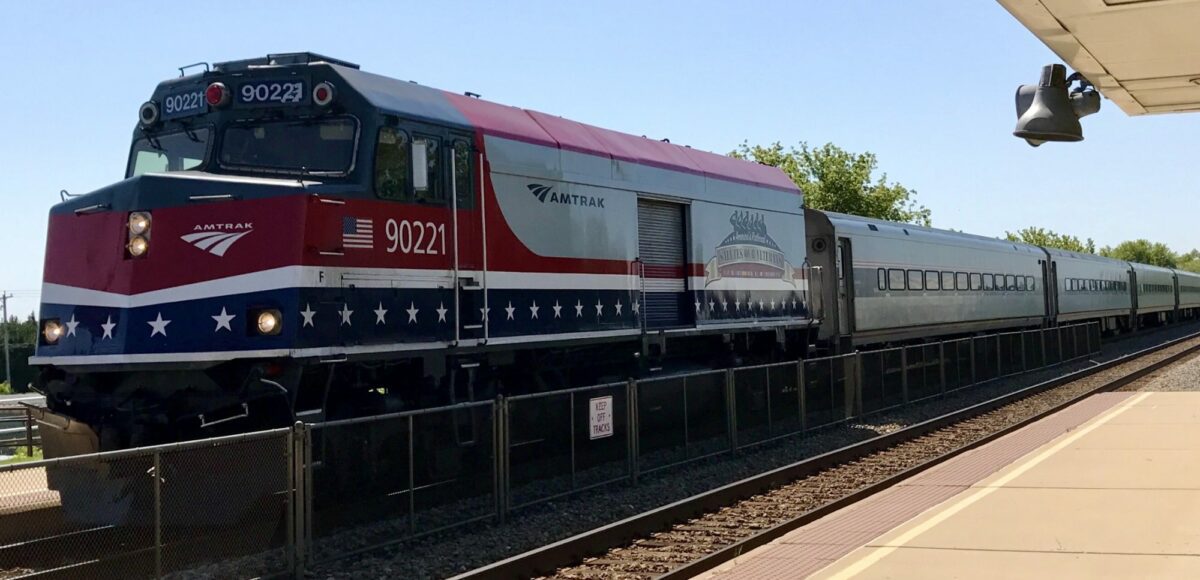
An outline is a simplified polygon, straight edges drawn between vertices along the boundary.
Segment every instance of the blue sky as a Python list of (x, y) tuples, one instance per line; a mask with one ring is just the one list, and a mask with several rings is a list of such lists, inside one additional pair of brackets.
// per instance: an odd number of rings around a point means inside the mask
[(362, 64), (363, 69), (454, 91), (475, 91), (488, 99), (724, 153), (741, 142), (832, 143), (854, 151), (873, 151), (890, 178), (918, 191), (918, 200), (932, 210), (934, 225), (992, 236), (1033, 224), (1097, 240), (1101, 245), (1144, 236), (1183, 251), (1200, 245), (1187, 204), (1197, 189), (1194, 161), (1200, 134), (1200, 115), (1129, 118), (1107, 101), (1100, 113), (1085, 120), (1085, 143), (1032, 148), (1011, 136), (1015, 86), (1036, 81), (1041, 66), (1058, 59), (995, 2), (963, 0), (723, 2), (243, 2), (210, 1), (197, 4), (6, 2), (0, 29), (7, 81), (0, 93), (0, 116), (6, 137), (0, 140), (0, 208), (7, 224), (0, 232), (4, 253), (0, 287), (18, 292), (12, 311), (23, 314), (35, 309), (44, 251), (46, 215), (62, 188), (80, 194), (121, 179), (138, 106), (161, 80), (177, 75), (177, 66), (307, 49)]

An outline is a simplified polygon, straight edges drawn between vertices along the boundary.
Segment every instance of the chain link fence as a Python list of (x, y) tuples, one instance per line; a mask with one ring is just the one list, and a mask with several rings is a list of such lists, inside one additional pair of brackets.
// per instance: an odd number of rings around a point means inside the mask
[(1011, 375), (1087, 356), (1100, 350), (1100, 327), (1090, 324), (968, 338), (818, 358), (599, 385), (371, 417), (329, 422), (208, 440), (0, 466), (0, 577), (76, 578), (247, 577), (299, 574), (310, 565), (485, 520), (502, 521), (516, 510), (618, 482), (635, 482), (643, 475), (839, 423)]

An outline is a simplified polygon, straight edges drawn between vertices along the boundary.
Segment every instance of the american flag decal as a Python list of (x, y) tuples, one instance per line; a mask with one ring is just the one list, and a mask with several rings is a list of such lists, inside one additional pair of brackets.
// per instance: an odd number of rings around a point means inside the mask
[(370, 218), (343, 217), (342, 240), (344, 248), (361, 249), (373, 249), (373, 224)]

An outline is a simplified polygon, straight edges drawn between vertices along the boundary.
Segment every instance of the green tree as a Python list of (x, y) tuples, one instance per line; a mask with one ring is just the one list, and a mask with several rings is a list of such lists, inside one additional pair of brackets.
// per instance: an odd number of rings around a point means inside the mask
[(1200, 273), (1200, 250), (1194, 249), (1189, 252), (1177, 256), (1177, 266), (1179, 269), (1197, 273)]
[(1015, 232), (1005, 232), (1006, 239), (1013, 241), (1044, 247), (1049, 247), (1081, 253), (1096, 253), (1095, 243), (1091, 238), (1081, 241), (1078, 237), (1057, 233), (1040, 227), (1029, 227)]
[(1105, 247), (1100, 250), (1100, 254), (1109, 257), (1122, 260), (1173, 268), (1177, 266), (1178, 258), (1165, 244), (1153, 242), (1145, 239), (1138, 239), (1123, 242), (1114, 247)]
[[(15, 345), (27, 345), (37, 343), (38, 324), (33, 312), (23, 321), (19, 320), (17, 316), (10, 316), (8, 321), (0, 322), (0, 340), (2, 340), (4, 327), (6, 326), (9, 333), (10, 344)], [(0, 367), (0, 379), (2, 379), (3, 369)]]
[(887, 220), (929, 226), (931, 222), (931, 211), (915, 202), (916, 191), (894, 182), (888, 183), (886, 173), (873, 177), (877, 167), (877, 158), (871, 152), (853, 153), (829, 143), (819, 147), (811, 147), (805, 142), (787, 149), (779, 142), (764, 146), (751, 146), (744, 141), (730, 156), (780, 168), (791, 178), (804, 193), (805, 207)]

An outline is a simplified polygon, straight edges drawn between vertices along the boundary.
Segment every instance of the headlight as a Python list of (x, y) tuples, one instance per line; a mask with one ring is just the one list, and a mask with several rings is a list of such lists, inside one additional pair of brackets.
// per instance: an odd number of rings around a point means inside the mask
[(43, 324), (42, 334), (45, 340), (46, 344), (56, 344), (63, 335), (63, 327), (59, 321), (55, 319), (47, 319)]
[(131, 237), (127, 248), (131, 256), (135, 257), (139, 257), (143, 255), (147, 252), (149, 243), (147, 239), (138, 235), (136, 235)]
[(281, 330), (281, 313), (277, 310), (264, 310), (259, 313), (256, 320), (256, 324), (257, 332), (261, 335), (277, 335)]
[(150, 228), (151, 218), (149, 213), (143, 212), (134, 212), (129, 215), (128, 224), (129, 231), (135, 235), (144, 235)]

